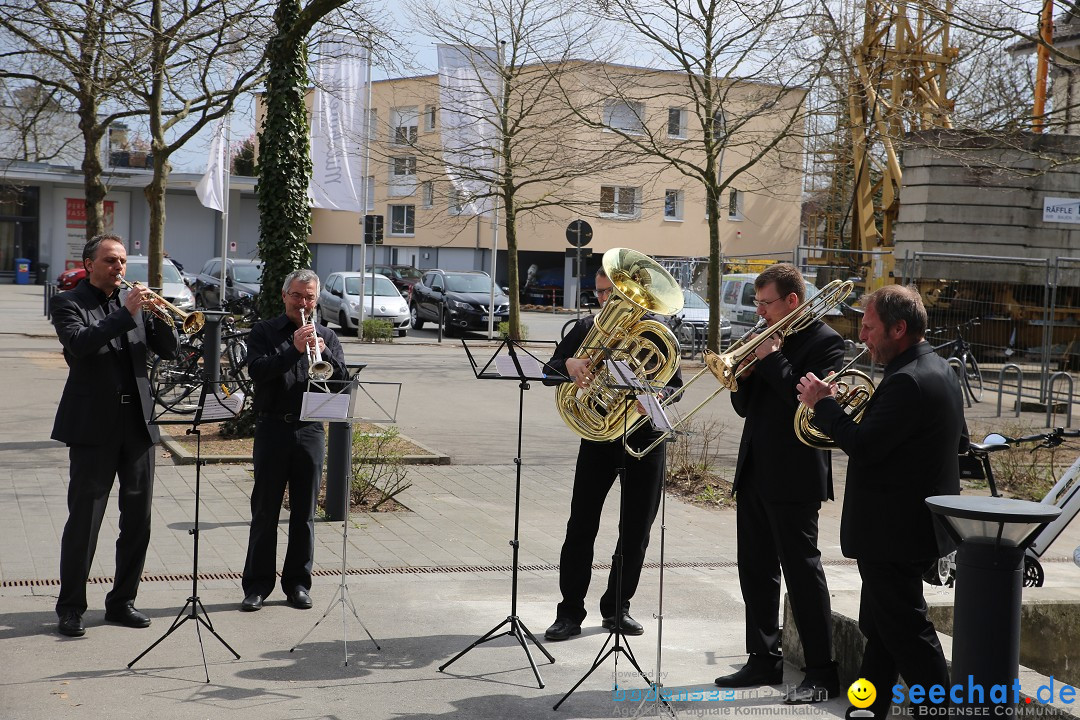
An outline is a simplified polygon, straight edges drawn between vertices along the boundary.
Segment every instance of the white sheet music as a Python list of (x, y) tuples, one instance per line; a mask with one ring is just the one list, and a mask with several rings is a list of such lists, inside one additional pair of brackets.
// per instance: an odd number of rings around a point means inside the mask
[(242, 391), (238, 390), (230, 395), (220, 391), (215, 393), (207, 392), (203, 399), (203, 404), (201, 420), (226, 420), (234, 417), (241, 412), (246, 397)]
[(673, 429), (672, 425), (664, 410), (662, 405), (655, 395), (651, 394), (641, 394), (636, 397), (644, 408), (653, 425), (657, 430), (664, 431), (669, 431)]
[[(543, 367), (536, 359), (528, 355), (518, 354), (517, 359), (524, 377), (529, 378), (539, 378), (544, 376)], [(503, 377), (522, 377), (519, 374), (513, 358), (509, 356), (499, 356), (495, 358), (495, 365), (497, 373)]]
[(302, 400), (301, 419), (306, 421), (329, 420), (348, 420), (350, 415), (351, 397), (350, 393), (322, 393), (304, 392)]
[(615, 380), (617, 384), (632, 388), (641, 391), (647, 391), (650, 389), (636, 374), (625, 361), (619, 360), (605, 360), (605, 366), (607, 370)]

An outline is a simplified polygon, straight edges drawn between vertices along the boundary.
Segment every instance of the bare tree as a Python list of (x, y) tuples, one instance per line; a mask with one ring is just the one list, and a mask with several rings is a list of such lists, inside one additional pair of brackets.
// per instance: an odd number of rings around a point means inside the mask
[(121, 17), (128, 35), (141, 47), (147, 47), (148, 75), (144, 81), (127, 85), (128, 94), (136, 100), (148, 119), (153, 166), (152, 180), (144, 189), (150, 220), (148, 247), (151, 286), (160, 286), (166, 214), (165, 193), (171, 168), (169, 157), (184, 146), (204, 128), (229, 113), (237, 99), (263, 80), (264, 48), (261, 38), (270, 35), (271, 0), (197, 0), (193, 3), (164, 4), (161, 0), (146, 0), (143, 13)]
[[(800, 0), (703, 0), (693, 3), (671, 0), (643, 3), (636, 0), (610, 0), (601, 5), (602, 15), (629, 28), (638, 58), (646, 54), (657, 69), (651, 80), (615, 67), (601, 67), (589, 86), (597, 90), (594, 104), (578, 108), (579, 117), (588, 124), (615, 133), (644, 156), (672, 168), (704, 188), (708, 212), (709, 244), (708, 301), (711, 307), (707, 345), (715, 351), (719, 345), (721, 252), (719, 225), (722, 192), (737, 182), (740, 192), (770, 193), (779, 187), (790, 186), (791, 168), (801, 169), (807, 121), (806, 92), (819, 81), (825, 68), (825, 46), (815, 40), (813, 31), (818, 18), (816, 5)], [(686, 122), (687, 134), (673, 132), (674, 111), (680, 112), (679, 123)]]
[[(458, 48), (467, 61), (470, 74), (479, 80), (471, 101), (442, 107), (444, 146), (434, 146), (421, 141), (412, 143), (419, 159), (417, 174), (438, 178), (455, 205), (497, 206), (506, 243), (510, 307), (509, 336), (521, 339), (518, 252), (518, 230), (525, 215), (538, 220), (551, 217), (556, 208), (577, 208), (587, 205), (572, 181), (595, 174), (600, 167), (612, 167), (613, 148), (599, 148), (582, 135), (576, 113), (562, 102), (559, 87), (571, 75), (581, 72), (581, 64), (570, 59), (586, 50), (586, 38), (593, 29), (576, 15), (571, 4), (555, 0), (483, 0), (450, 8), (430, 2), (415, 7), (416, 20), (441, 42)], [(458, 143), (452, 152), (444, 152), (449, 112), (463, 116), (460, 124), (480, 128)]]
[(114, 122), (137, 115), (141, 111), (126, 106), (119, 89), (130, 84), (132, 79), (146, 64), (141, 50), (115, 29), (116, 18), (137, 11), (139, 0), (87, 0), (81, 3), (62, 0), (3, 0), (0, 5), (0, 77), (7, 81), (36, 85), (47, 95), (60, 94), (76, 115), (82, 147), (82, 167), (86, 208), (86, 232), (88, 238), (103, 232), (103, 200), (108, 191), (104, 182), (100, 148), (102, 138)]
[(73, 156), (74, 146), (78, 140), (77, 123), (73, 114), (65, 109), (61, 103), (64, 97), (57, 88), (47, 88), (35, 81), (18, 81), (0, 78), (0, 140), (8, 150), (5, 161), (48, 162), (65, 161)]

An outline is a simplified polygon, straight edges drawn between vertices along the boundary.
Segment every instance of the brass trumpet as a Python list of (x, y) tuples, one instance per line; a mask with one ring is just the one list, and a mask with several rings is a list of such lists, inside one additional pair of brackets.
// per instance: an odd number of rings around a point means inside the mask
[[(149, 301), (144, 306), (144, 310), (148, 311), (167, 323), (175, 323), (174, 318), (181, 321), (184, 334), (197, 334), (203, 327), (205, 323), (205, 315), (199, 311), (188, 313), (182, 311), (159, 294), (147, 288), (147, 292), (150, 297)], [(123, 287), (131, 289), (142, 285), (137, 281), (133, 283), (126, 280), (122, 275), (118, 274), (117, 278)]]
[[(313, 338), (311, 343), (307, 345), (308, 373), (311, 379), (318, 381), (325, 381), (332, 377), (334, 370), (332, 364), (327, 361), (323, 360), (318, 344), (318, 337), (317, 333), (313, 333)], [(314, 331), (315, 325), (315, 319), (313, 314), (309, 319), (302, 307), (300, 310), (302, 324), (310, 323)]]

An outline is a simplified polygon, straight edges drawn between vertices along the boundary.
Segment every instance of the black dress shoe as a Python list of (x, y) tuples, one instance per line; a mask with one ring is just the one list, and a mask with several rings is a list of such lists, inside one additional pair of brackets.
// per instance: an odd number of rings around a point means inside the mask
[(263, 595), (256, 593), (251, 593), (245, 597), (241, 604), (241, 610), (247, 612), (252, 612), (260, 610), (263, 606)]
[(755, 662), (752, 657), (743, 667), (734, 673), (716, 678), (714, 682), (719, 687), (728, 688), (749, 687), (779, 684), (783, 682), (783, 673), (782, 660), (771, 666), (767, 663)]
[(296, 587), (288, 596), (288, 600), (289, 604), (298, 609), (310, 609), (312, 606), (312, 600), (307, 590), (302, 587)]
[[(621, 617), (621, 628), (624, 635), (631, 636), (639, 636), (644, 634), (644, 629), (642, 625), (635, 620), (627, 613), (623, 613)], [(615, 616), (603, 618), (602, 627), (610, 631), (614, 631), (615, 627)]]
[(71, 637), (80, 637), (86, 634), (81, 614), (74, 610), (66, 610), (59, 613), (58, 632), (63, 635)]
[(559, 641), (568, 639), (569, 637), (581, 634), (581, 624), (564, 618), (557, 618), (555, 622), (545, 631), (545, 639), (553, 641)]
[(148, 616), (139, 611), (129, 604), (113, 609), (107, 609), (105, 615), (106, 621), (121, 624), (128, 627), (135, 628), (145, 628), (150, 626), (151, 620)]
[(785, 696), (785, 703), (791, 705), (825, 702), (840, 695), (839, 679), (835, 676), (831, 678), (817, 678), (807, 677), (803, 679), (797, 687)]

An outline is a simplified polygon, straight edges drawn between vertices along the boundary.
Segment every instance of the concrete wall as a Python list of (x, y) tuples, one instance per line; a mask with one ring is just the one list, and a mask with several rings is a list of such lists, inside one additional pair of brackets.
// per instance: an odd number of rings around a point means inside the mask
[[(1075, 255), (1080, 247), (1080, 224), (1043, 221), (1044, 198), (1053, 197), (1080, 201), (1080, 136), (1019, 134), (1003, 140), (939, 130), (908, 136), (909, 146), (904, 152), (904, 186), (901, 194), (899, 219), (895, 235), (895, 257), (901, 262), (909, 253), (926, 252), (1042, 259)], [(931, 261), (924, 261), (921, 276), (1031, 284), (1031, 279), (1020, 266), (1003, 263), (992, 267), (973, 265), (958, 269), (953, 262), (947, 271)]]

